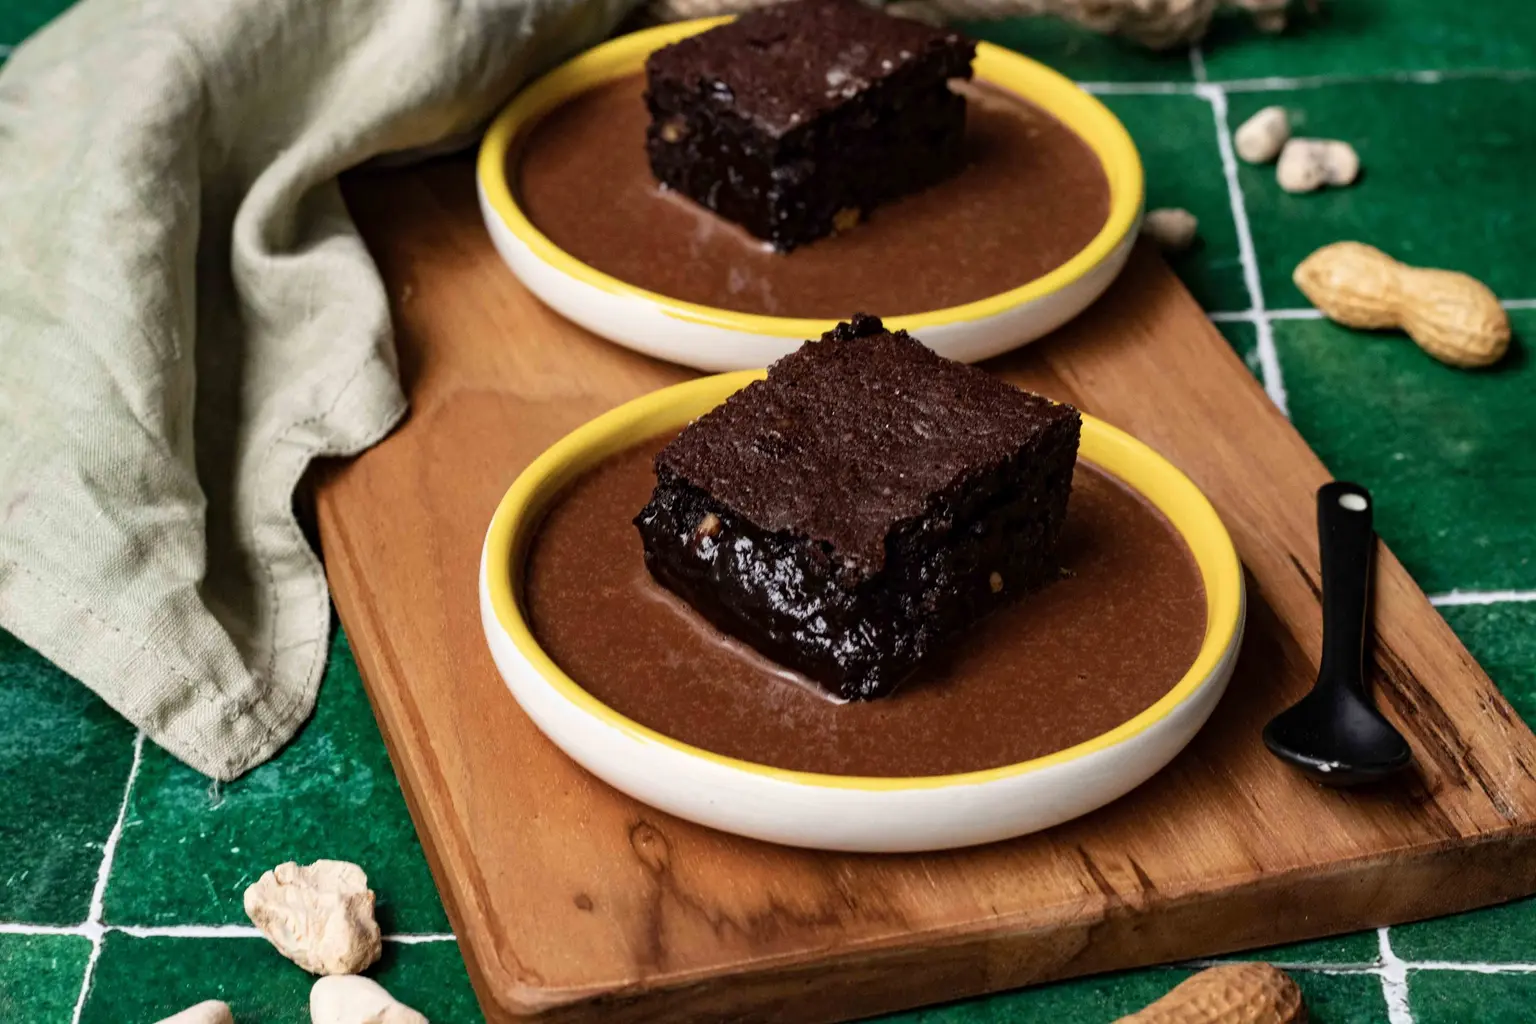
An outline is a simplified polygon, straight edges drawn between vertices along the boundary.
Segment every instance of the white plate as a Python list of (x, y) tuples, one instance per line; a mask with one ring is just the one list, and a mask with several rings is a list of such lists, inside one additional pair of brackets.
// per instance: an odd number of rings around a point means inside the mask
[[(713, 19), (652, 28), (608, 42), (555, 69), (515, 97), (488, 129), (478, 157), (477, 182), (483, 216), (496, 248), (513, 273), (542, 301), (574, 322), (614, 342), (660, 358), (712, 372), (764, 366), (831, 328), (835, 321), (745, 314), (673, 299), (623, 282), (573, 258), (535, 228), (517, 203), (506, 171), (517, 144), (539, 119), (575, 95), (608, 81), (638, 73), (651, 51), (729, 19)], [(1105, 290), (1124, 265), (1139, 228), (1143, 198), (1143, 175), (1139, 156), (1126, 130), (1109, 110), (1062, 75), (1011, 51), (981, 43), (974, 64), (975, 78), (1015, 93), (1050, 113), (1080, 136), (1099, 158), (1110, 188), (1109, 214), (1099, 233), (1075, 256), (1048, 274), (1003, 293), (966, 304), (918, 314), (883, 318), (890, 329), (905, 329), (948, 358), (969, 362), (988, 358), (1042, 336), (1078, 314)]]
[(556, 666), (534, 639), (520, 609), (521, 572), (529, 542), (545, 510), (569, 483), (613, 453), (686, 424), (759, 375), (761, 370), (699, 379), (645, 396), (594, 420), (559, 442), (524, 471), (500, 503), (486, 536), (479, 581), (483, 627), (496, 665), (519, 705), (551, 740), (587, 770), (632, 797), (683, 818), (729, 832), (790, 845), (850, 851), (895, 852), (961, 847), (1022, 835), (1082, 815), (1129, 792), (1167, 764), (1191, 739), (1209, 716), (1227, 685), (1237, 657), (1245, 620), (1242, 567), (1215, 510), (1188, 478), (1148, 447), (1102, 421), (1084, 415), (1081, 456), (1133, 488), (1163, 512), (1188, 544), (1201, 573), (1207, 597), (1207, 628), (1202, 646), (1187, 674), (1151, 707), (1114, 729), (1067, 749), (1026, 762), (964, 774), (907, 778), (866, 778), (791, 771), (733, 759), (688, 745), (634, 722), (591, 696)]

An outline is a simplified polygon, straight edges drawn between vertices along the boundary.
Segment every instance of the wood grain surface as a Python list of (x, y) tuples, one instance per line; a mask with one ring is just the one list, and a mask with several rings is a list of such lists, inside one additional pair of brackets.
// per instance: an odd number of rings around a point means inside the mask
[(918, 856), (863, 856), (797, 851), (722, 835), (645, 808), (586, 775), (535, 731), (499, 680), (481, 634), (475, 578), (483, 531), (506, 486), (544, 447), (591, 416), (691, 373), (605, 344), (542, 307), (504, 270), (479, 222), (468, 159), (350, 178), (346, 194), (389, 286), (412, 415), (379, 447), (325, 475), (317, 500), (322, 542), (336, 601), (486, 1016), (496, 1022), (539, 1013), (557, 1021), (704, 1020), (836, 1020), (1075, 975), (1235, 950), (1440, 914), (1536, 892), (1536, 741), (1391, 555), (1379, 557), (1373, 679), (1384, 711), (1409, 736), (1418, 762), (1413, 774), (1387, 787), (1344, 794), (1320, 789), (1272, 760), (1258, 739), (1262, 723), (1311, 685), (1321, 637), (1313, 490), (1329, 476), (1158, 257), (1142, 250), (1102, 301), (1058, 334), (990, 365), (1010, 380), (1076, 404), (1156, 446), (1207, 492), (1227, 524), (1249, 573), (1249, 628), (1230, 691), (1194, 744), (1165, 771), (1116, 805), (1043, 834), (974, 850)]

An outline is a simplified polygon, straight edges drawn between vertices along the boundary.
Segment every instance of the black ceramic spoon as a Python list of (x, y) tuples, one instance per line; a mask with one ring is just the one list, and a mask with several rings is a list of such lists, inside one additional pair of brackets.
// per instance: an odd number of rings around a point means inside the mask
[(1322, 581), (1323, 647), (1319, 678), (1308, 696), (1270, 721), (1262, 736), (1270, 751), (1324, 785), (1350, 786), (1379, 780), (1408, 766), (1412, 752), (1402, 735), (1377, 712), (1364, 680), (1363, 661), (1375, 536), (1372, 525), (1372, 499), (1367, 489), (1351, 483), (1332, 482), (1318, 490), (1318, 526)]

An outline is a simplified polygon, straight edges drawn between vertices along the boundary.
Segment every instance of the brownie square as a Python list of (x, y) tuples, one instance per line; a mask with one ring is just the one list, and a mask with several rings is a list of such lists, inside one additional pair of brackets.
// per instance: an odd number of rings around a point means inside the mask
[(992, 609), (1057, 574), (1052, 552), (1067, 510), (1081, 420), (1076, 409), (1018, 389), (980, 370), (939, 357), (904, 332), (889, 333), (875, 317), (858, 316), (772, 365), (766, 380), (753, 383), (681, 432), (656, 458), (657, 483), (650, 501), (636, 518), (648, 571), (720, 629), (848, 700), (886, 696), (922, 662)]
[(854, 0), (793, 0), (754, 10), (729, 23), (658, 50), (647, 60), (648, 157), (658, 180), (784, 251), (853, 225), (876, 205), (922, 188), (958, 170), (962, 163), (966, 100), (947, 87), (951, 78), (970, 78), (974, 44), (958, 34), (881, 13)]

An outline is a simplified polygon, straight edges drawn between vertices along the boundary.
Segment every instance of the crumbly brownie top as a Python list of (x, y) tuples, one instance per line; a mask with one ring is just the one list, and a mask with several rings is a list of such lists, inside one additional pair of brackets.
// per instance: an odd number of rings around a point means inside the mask
[(871, 84), (940, 54), (944, 77), (969, 77), (974, 44), (957, 33), (939, 30), (911, 20), (889, 16), (853, 0), (791, 0), (751, 11), (732, 22), (655, 51), (646, 64), (651, 80), (679, 81), (688, 91), (704, 93), (773, 134), (780, 135), (856, 95)]
[(940, 357), (903, 331), (888, 333), (877, 317), (859, 315), (773, 364), (766, 380), (755, 382), (695, 422), (656, 456), (657, 470), (671, 472), (761, 528), (775, 532), (786, 531), (829, 545), (839, 562), (867, 574), (883, 567), (886, 535), (899, 521), (922, 515), (931, 498), (976, 473), (992, 469), (1047, 428), (1078, 416), (1074, 408), (1018, 389), (981, 370)]

